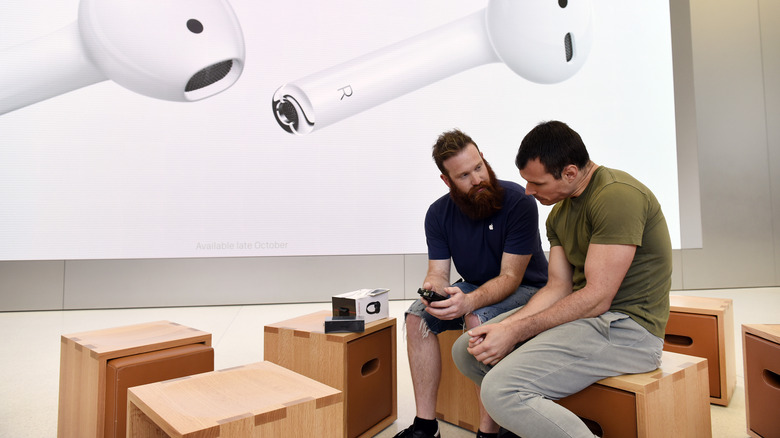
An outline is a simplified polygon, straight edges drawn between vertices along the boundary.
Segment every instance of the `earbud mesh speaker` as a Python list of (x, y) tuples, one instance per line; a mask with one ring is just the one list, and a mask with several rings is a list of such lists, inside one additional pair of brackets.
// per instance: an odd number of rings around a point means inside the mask
[[(283, 101), (277, 105), (275, 105), (275, 109), (282, 120), (289, 122), (290, 125), (297, 126), (299, 122), (298, 118), (298, 114), (293, 103), (290, 101)], [(282, 128), (286, 128), (287, 124), (285, 124)]]
[(185, 92), (188, 92), (204, 88), (224, 78), (229, 73), (233, 65), (233, 60), (229, 60), (212, 65), (201, 70), (194, 75), (188, 82), (185, 88)]
[(573, 57), (573, 50), (571, 33), (567, 33), (565, 36), (564, 40), (566, 59), (567, 63), (571, 61)]

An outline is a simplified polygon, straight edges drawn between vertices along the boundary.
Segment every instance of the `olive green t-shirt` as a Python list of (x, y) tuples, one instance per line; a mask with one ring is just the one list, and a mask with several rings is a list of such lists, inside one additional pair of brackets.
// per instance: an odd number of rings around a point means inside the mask
[(645, 186), (626, 172), (602, 167), (595, 170), (585, 191), (578, 197), (565, 199), (554, 206), (546, 222), (548, 238), (552, 246), (562, 246), (569, 262), (573, 267), (573, 290), (578, 291), (586, 285), (584, 267), (589, 243), (637, 245), (636, 254), (609, 310), (626, 314), (656, 336), (663, 338), (669, 314), (669, 293), (671, 286), (672, 260), (671, 242), (666, 222), (659, 203), (652, 192)]

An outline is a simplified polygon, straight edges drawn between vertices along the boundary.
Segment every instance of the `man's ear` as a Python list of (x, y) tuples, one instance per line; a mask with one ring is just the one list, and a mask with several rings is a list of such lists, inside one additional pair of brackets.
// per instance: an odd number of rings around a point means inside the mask
[(451, 182), (448, 176), (441, 174), (440, 177), (444, 182), (447, 186), (449, 188), (451, 188)]
[(565, 166), (562, 172), (562, 177), (566, 179), (567, 182), (572, 182), (577, 176), (579, 172), (579, 170), (577, 166), (573, 164), (572, 164)]

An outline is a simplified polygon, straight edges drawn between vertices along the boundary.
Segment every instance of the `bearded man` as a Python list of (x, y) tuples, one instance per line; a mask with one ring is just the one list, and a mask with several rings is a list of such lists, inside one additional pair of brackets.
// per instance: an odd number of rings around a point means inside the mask
[[(407, 345), (416, 405), (416, 415), (413, 425), (397, 434), (395, 438), (416, 438), (441, 437), (434, 414), (441, 371), (440, 350), (437, 335), (443, 331), (471, 329), (500, 314), (524, 305), (547, 281), (547, 260), (542, 250), (538, 222), (537, 202), (518, 184), (498, 179), (473, 140), (461, 131), (454, 130), (440, 135), (433, 147), (433, 157), (450, 192), (437, 200), (429, 207), (425, 220), (425, 229), (429, 260), (427, 273), (422, 285), (423, 289), (431, 290), (448, 298), (440, 301), (416, 300), (406, 312)], [(499, 428), (480, 405), (480, 424), (477, 437), (495, 437)], [(463, 279), (450, 285), (451, 263)]]

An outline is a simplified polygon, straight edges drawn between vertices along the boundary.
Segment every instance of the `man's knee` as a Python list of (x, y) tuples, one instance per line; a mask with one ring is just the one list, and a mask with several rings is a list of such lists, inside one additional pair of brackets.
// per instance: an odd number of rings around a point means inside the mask
[(462, 365), (466, 365), (470, 356), (473, 360), (473, 357), (467, 352), (466, 348), (468, 347), (468, 336), (466, 332), (453, 343), (451, 355), (456, 366), (460, 370)]
[(473, 313), (468, 313), (470, 314), (465, 315), (464, 320), (467, 331), (478, 326), (482, 324), (482, 322), (477, 314)]
[(479, 385), (485, 373), (486, 372), (481, 364), (468, 351), (469, 337), (468, 333), (464, 333), (454, 342), (451, 353), (454, 363), (460, 372), (468, 378), (472, 380)]
[(507, 406), (513, 406), (513, 412), (522, 412), (526, 407), (527, 402), (539, 394), (534, 394), (521, 386), (513, 385), (505, 378), (497, 373), (488, 373), (483, 379), (480, 391), (481, 398), (483, 405), (493, 419), (501, 418), (503, 413)]
[(405, 320), (405, 328), (407, 341), (413, 341), (425, 338), (431, 335), (436, 336), (430, 329), (425, 319), (418, 315), (413, 313), (407, 313)]
[(480, 391), (481, 398), (486, 409), (491, 410), (496, 406), (500, 406), (507, 397), (507, 382), (497, 378), (492, 374), (487, 374), (483, 379)]

